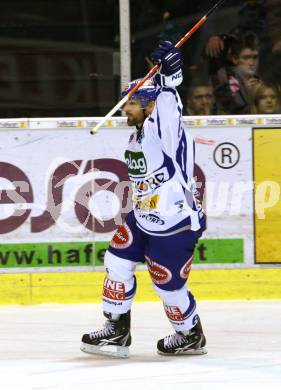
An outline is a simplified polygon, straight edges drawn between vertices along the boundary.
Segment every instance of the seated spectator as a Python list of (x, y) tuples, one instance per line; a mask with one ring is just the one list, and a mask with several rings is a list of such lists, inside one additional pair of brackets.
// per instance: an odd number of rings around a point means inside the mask
[(236, 38), (231, 45), (228, 56), (230, 63), (220, 68), (213, 77), (213, 82), (217, 104), (218, 104), (219, 110), (227, 114), (250, 114), (250, 100), (252, 91), (260, 81), (257, 73), (259, 62), (259, 47), (256, 35), (252, 33), (248, 33), (244, 35)]
[(245, 0), (242, 2), (238, 2), (237, 6), (232, 12), (233, 17), (238, 21), (234, 28), (230, 22), (231, 29), (222, 34), (222, 33), (215, 35), (211, 35), (208, 40), (205, 47), (204, 56), (208, 58), (210, 72), (219, 65), (228, 61), (228, 53), (233, 40), (237, 36), (242, 36), (249, 33), (253, 33), (257, 36), (261, 46), (268, 41), (266, 13), (267, 9), (266, 8), (265, 2), (270, 1), (280, 2), (280, 0)]
[(280, 105), (280, 97), (277, 88), (269, 84), (261, 83), (255, 90), (253, 94), (253, 102), (251, 110), (251, 114), (281, 114)]
[(186, 107), (185, 114), (188, 115), (215, 115), (215, 99), (212, 85), (209, 81), (205, 82), (198, 79), (193, 81), (188, 90), (186, 102)]

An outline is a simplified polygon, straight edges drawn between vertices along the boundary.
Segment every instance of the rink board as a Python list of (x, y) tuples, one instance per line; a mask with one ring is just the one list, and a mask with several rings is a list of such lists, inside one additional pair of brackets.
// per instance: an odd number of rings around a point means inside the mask
[[(6, 145), (1, 153), (0, 188), (0, 304), (22, 304), (56, 302), (61, 303), (100, 302), (103, 273), (99, 271), (106, 248), (120, 220), (120, 198), (103, 186), (95, 193), (95, 197), (86, 202), (77, 202), (77, 196), (86, 194), (86, 186), (91, 182), (107, 184), (111, 182), (120, 183), (127, 179), (123, 153), (132, 129), (126, 127), (124, 118), (114, 118), (95, 137), (89, 136), (89, 130), (98, 120), (92, 118), (40, 119), (4, 120), (0, 122), (0, 143)], [(281, 185), (280, 169), (281, 117), (219, 117), (185, 118), (185, 124), (196, 140), (196, 174), (205, 187), (204, 205), (208, 216), (206, 233), (197, 246), (190, 286), (199, 299), (281, 299), (281, 285), (280, 268), (267, 269), (281, 264), (281, 253), (278, 247), (281, 234), (280, 219), (275, 217), (280, 211), (280, 202), (265, 210), (265, 219), (260, 218), (254, 211), (257, 184), (272, 180)], [(138, 270), (140, 295), (135, 296), (137, 300), (156, 300), (148, 274), (144, 271)], [(23, 194), (25, 202), (13, 204), (9, 200), (8, 192), (14, 190), (12, 180), (25, 178), (28, 185)], [(96, 218), (95, 230), (86, 225), (85, 209)], [(56, 210), (53, 221), (49, 216), (49, 199), (56, 198)], [(15, 218), (10, 218), (16, 209), (20, 214)]]
[[(104, 277), (104, 272), (73, 272), (68, 273), (42, 273), (20, 274), (4, 274), (0, 275), (0, 305), (27, 304), (56, 303), (100, 303), (102, 299), (102, 288)], [(228, 300), (281, 299), (281, 269), (268, 269), (245, 269), (193, 270), (190, 276), (189, 287), (198, 300)], [(137, 301), (153, 301), (158, 300), (153, 289), (150, 277), (147, 271), (136, 271), (137, 283), (137, 293), (135, 299)]]
[[(0, 202), (0, 271), (18, 272), (19, 269), (31, 272), (58, 267), (63, 271), (72, 267), (74, 271), (82, 266), (94, 267), (101, 264), (96, 253), (86, 257), (83, 253), (82, 242), (94, 243), (98, 246), (111, 240), (115, 230), (121, 222), (120, 208), (122, 195), (114, 193), (108, 187), (111, 182), (114, 187), (128, 180), (124, 154), (128, 139), (133, 129), (125, 126), (125, 119), (119, 118), (109, 123), (94, 137), (89, 134), (89, 128), (95, 124), (95, 120), (85, 118), (75, 119), (41, 119), (6, 121), (1, 122), (0, 143), (6, 145), (0, 156), (0, 188), (7, 192)], [(197, 263), (203, 266), (215, 264), (254, 265), (253, 230), (252, 145), (251, 141), (252, 127), (241, 119), (217, 118), (199, 119), (185, 118), (187, 128), (196, 140), (196, 162), (195, 175), (199, 184), (199, 193), (205, 187), (204, 204), (207, 214), (207, 230), (204, 234), (204, 242), (200, 243), (200, 255)], [(9, 200), (9, 196), (16, 195), (12, 185), (13, 180), (25, 180), (27, 188), (23, 188), (20, 194), (26, 202), (14, 204)], [(93, 187), (93, 197), (87, 198), (87, 186)], [(129, 201), (123, 210), (124, 215), (131, 209)], [(11, 215), (16, 212), (21, 215), (15, 217)]]

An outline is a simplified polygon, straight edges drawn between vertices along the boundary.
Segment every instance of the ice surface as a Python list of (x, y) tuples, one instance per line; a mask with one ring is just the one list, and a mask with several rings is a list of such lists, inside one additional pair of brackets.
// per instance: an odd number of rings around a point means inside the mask
[(80, 340), (83, 333), (99, 328), (104, 321), (100, 305), (47, 305), (0, 307), (0, 389), (5, 390), (109, 390), (114, 389), (119, 390), (155, 390), (170, 389), (207, 390), (211, 389), (222, 390), (264, 390), (281, 389), (281, 301), (219, 301), (208, 301), (198, 303), (202, 323), (207, 337), (209, 354), (200, 356), (164, 357), (156, 354), (156, 344), (158, 339), (173, 332), (160, 303), (135, 303), (132, 310), (132, 334), (133, 340), (130, 359), (116, 359), (85, 354), (80, 351)]

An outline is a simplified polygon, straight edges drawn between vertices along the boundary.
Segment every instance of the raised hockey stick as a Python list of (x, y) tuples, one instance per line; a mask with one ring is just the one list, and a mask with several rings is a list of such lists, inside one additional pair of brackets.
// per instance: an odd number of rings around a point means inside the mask
[[(92, 129), (90, 133), (93, 134), (97, 133), (98, 129), (120, 109), (129, 99), (144, 83), (148, 79), (154, 75), (160, 66), (162, 64), (160, 63), (154, 66), (147, 74), (144, 78), (140, 80), (132, 90), (126, 95), (124, 97), (97, 125)], [(175, 46), (177, 48), (181, 47), (206, 21), (210, 15), (227, 0), (219, 0), (192, 28), (191, 28), (186, 34), (185, 34)]]

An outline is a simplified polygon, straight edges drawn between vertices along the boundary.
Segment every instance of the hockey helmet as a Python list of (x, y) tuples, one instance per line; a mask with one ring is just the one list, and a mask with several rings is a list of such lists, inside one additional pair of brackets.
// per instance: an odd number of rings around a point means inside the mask
[[(145, 109), (149, 101), (154, 101), (156, 98), (156, 85), (153, 80), (154, 79), (149, 79), (144, 82), (144, 84), (129, 98), (131, 99), (140, 100), (142, 109)], [(137, 79), (132, 81), (127, 84), (122, 92), (122, 98), (130, 92), (137, 84), (141, 79)]]

